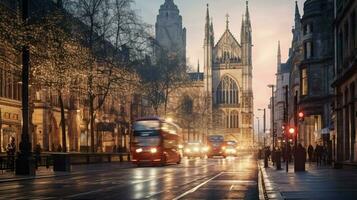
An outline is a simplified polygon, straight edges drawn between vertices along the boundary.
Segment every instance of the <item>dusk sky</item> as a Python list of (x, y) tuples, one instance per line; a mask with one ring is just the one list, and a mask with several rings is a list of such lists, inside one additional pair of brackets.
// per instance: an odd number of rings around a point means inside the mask
[[(279, 39), (281, 43), (282, 57), (284, 63), (288, 56), (288, 50), (291, 45), (291, 41), (292, 35), (291, 31), (294, 24), (294, 20), (295, 0), (249, 0), (249, 7), (252, 24), (253, 38), (253, 81), (254, 103), (255, 117), (261, 117), (261, 125), (262, 123), (262, 112), (257, 112), (257, 108), (267, 108), (271, 94), (271, 90), (267, 86), (268, 84), (275, 83), (275, 77), (277, 61), (277, 49)], [(196, 70), (197, 60), (200, 60), (202, 72), (203, 54), (204, 24), (205, 24), (206, 4), (208, 3), (210, 7), (210, 14), (213, 20), (216, 43), (225, 30), (226, 13), (229, 13), (229, 28), (239, 42), (240, 40), (240, 32), (242, 16), (245, 12), (245, 0), (173, 0), (179, 9), (183, 19), (183, 25), (187, 30), (187, 50), (188, 64)], [(135, 7), (143, 21), (154, 26), (160, 5), (164, 3), (164, 0), (135, 0)], [(301, 16), (303, 12), (302, 10), (304, 0), (298, 0), (299, 7)], [(269, 128), (269, 122), (266, 127)], [(269, 114), (267, 119), (269, 121)]]

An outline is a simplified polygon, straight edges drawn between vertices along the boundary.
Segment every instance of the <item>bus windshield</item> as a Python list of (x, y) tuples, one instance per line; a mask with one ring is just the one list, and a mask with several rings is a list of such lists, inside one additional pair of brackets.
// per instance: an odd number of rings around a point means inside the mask
[(224, 141), (224, 137), (220, 135), (210, 135), (212, 136), (208, 136), (208, 141), (216, 143), (220, 143)]
[(158, 130), (160, 127), (160, 122), (157, 120), (147, 120), (143, 121), (137, 121), (135, 122), (133, 127), (134, 131), (145, 131)]
[(159, 136), (147, 137), (137, 136), (135, 137), (134, 138), (134, 142), (135, 146), (142, 147), (146, 147), (159, 146), (160, 142), (160, 138)]

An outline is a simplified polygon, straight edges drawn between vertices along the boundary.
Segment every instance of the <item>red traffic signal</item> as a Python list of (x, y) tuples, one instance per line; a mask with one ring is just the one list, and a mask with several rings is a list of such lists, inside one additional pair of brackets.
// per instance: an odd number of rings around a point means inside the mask
[(303, 113), (302, 111), (298, 113), (299, 122), (300, 121), (304, 121), (304, 111)]
[(299, 118), (303, 118), (304, 117), (304, 113), (303, 112), (299, 112), (298, 115)]
[(294, 134), (295, 132), (295, 128), (291, 127), (290, 129), (289, 127), (289, 132), (290, 134)]

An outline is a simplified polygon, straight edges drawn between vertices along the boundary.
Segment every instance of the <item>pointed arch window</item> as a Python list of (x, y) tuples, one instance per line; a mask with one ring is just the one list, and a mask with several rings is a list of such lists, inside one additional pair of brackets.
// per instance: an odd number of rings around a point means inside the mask
[(238, 87), (236, 82), (231, 78), (227, 76), (225, 76), (221, 81), (217, 89), (216, 94), (216, 103), (219, 104), (230, 104), (228, 105), (234, 104), (238, 104)]
[(238, 119), (239, 121), (238, 115), (238, 111), (232, 111), (230, 115), (230, 128), (239, 128), (239, 124)]

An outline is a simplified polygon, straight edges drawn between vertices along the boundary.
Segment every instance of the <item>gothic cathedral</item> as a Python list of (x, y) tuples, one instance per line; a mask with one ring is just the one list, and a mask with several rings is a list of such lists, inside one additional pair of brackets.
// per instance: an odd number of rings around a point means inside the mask
[(212, 115), (210, 127), (210, 134), (220, 134), (224, 135), (226, 140), (235, 140), (241, 143), (250, 144), (253, 140), (253, 103), (252, 80), (252, 31), (247, 1), (246, 8), (246, 12), (242, 19), (241, 34), (241, 39), (240, 44), (229, 29), (229, 19), (227, 14), (226, 30), (216, 44), (215, 43), (213, 24), (210, 18), (208, 4), (207, 7), (204, 46), (204, 89), (210, 101), (211, 111)]
[[(237, 141), (241, 144), (251, 144), (253, 140), (253, 103), (252, 80), (252, 31), (247, 1), (245, 16), (243, 16), (241, 31), (241, 37), (240, 44), (229, 29), (228, 15), (227, 14), (226, 28), (225, 32), (215, 45), (215, 41), (212, 21), (209, 14), (209, 9), (207, 4), (204, 45), (204, 72), (190, 73), (196, 79), (195, 87), (187, 87), (184, 93), (176, 92), (177, 100), (170, 103), (179, 108), (180, 102), (179, 97), (186, 96), (194, 96), (187, 92), (192, 90), (192, 93), (196, 93), (197, 86), (204, 99), (200, 99), (200, 103), (204, 102), (209, 111), (207, 123), (205, 123), (205, 128), (208, 129), (204, 134), (217, 134), (224, 135), (226, 140), (233, 140)], [(172, 0), (165, 0), (165, 3), (161, 5), (157, 19), (155, 28), (156, 32), (156, 42), (168, 52), (177, 52), (185, 63), (186, 49), (186, 30), (182, 25), (182, 17), (177, 6)]]

